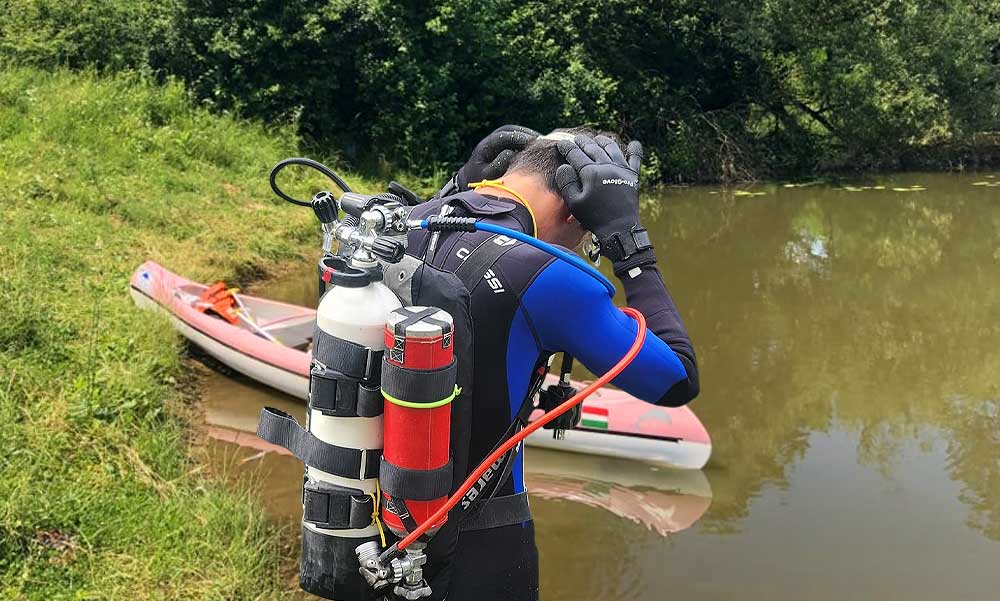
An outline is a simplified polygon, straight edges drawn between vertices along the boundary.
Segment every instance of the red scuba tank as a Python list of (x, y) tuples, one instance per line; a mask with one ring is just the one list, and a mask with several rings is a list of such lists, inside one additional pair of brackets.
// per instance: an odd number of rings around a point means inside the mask
[[(382, 519), (396, 535), (402, 536), (423, 522), (446, 502), (452, 483), (452, 464), (450, 456), (450, 431), (451, 403), (456, 394), (456, 363), (453, 354), (453, 321), (451, 315), (437, 308), (405, 307), (390, 312), (385, 329), (386, 352), (384, 356), (381, 387), (385, 398), (383, 458), (380, 471), (380, 483), (384, 500)], [(437, 529), (445, 522), (445, 518), (432, 526)]]

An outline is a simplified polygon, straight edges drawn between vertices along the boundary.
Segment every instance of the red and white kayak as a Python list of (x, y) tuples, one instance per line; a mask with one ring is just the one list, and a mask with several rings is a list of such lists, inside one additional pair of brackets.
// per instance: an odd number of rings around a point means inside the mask
[[(309, 355), (315, 311), (305, 307), (239, 294), (246, 316), (235, 324), (199, 308), (202, 295), (208, 287), (171, 272), (155, 262), (147, 261), (135, 271), (130, 281), (131, 293), (138, 306), (160, 310), (169, 315), (174, 326), (184, 337), (227, 366), (253, 379), (304, 401), (308, 396)], [(527, 445), (587, 454), (647, 461), (685, 469), (701, 469), (711, 456), (711, 441), (706, 429), (688, 407), (673, 408), (653, 406), (616, 389), (603, 388), (583, 403), (583, 422), (580, 427), (565, 432), (565, 439), (555, 440), (551, 431), (539, 430), (527, 439)]]

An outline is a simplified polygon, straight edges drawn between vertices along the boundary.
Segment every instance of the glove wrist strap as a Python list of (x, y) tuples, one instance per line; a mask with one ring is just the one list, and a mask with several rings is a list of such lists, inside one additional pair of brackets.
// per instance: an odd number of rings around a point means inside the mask
[(600, 238), (601, 253), (613, 262), (622, 262), (638, 252), (653, 249), (647, 230), (637, 223), (629, 230), (625, 232), (617, 232), (601, 239)]

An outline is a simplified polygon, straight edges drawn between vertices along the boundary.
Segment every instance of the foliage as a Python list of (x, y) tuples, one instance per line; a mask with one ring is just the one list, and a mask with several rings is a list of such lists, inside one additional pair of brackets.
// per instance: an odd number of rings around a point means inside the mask
[(44, 67), (98, 68), (105, 72), (132, 68), (144, 69), (164, 61), (162, 53), (173, 46), (172, 36), (179, 34), (171, 18), (181, 4), (176, 0), (147, 1), (111, 0), (72, 2), (61, 0), (0, 0), (0, 55), (14, 58), (19, 64)]
[(887, 0), (839, 2), (824, 0), (609, 2), (596, 3), (445, 0), (434, 3), (330, 0), (253, 0), (236, 4), (219, 0), (128, 1), (7, 0), (0, 54), (16, 61), (109, 69), (140, 68), (181, 77), (201, 101), (269, 121), (297, 122), (300, 134), (322, 154), (345, 156), (356, 163), (387, 164), (427, 173), (456, 163), (481, 136), (501, 123), (519, 122), (541, 130), (584, 122), (644, 140), (660, 177), (672, 180), (730, 178), (831, 169), (907, 166), (944, 144), (954, 156), (975, 132), (1000, 129), (1000, 16), (994, 3), (983, 0)]
[(92, 73), (45, 72), (25, 68), (0, 70), (0, 186), (6, 192), (0, 203), (0, 308), (0, 599), (147, 599), (269, 599), (283, 596), (277, 528), (264, 519), (257, 500), (201, 473), (191, 459), (180, 345), (166, 320), (135, 309), (126, 289), (130, 273), (143, 259), (152, 258), (195, 277), (240, 279), (241, 274), (265, 272), (280, 262), (300, 258), (307, 243), (314, 243), (311, 212), (291, 209), (267, 190), (267, 171), (275, 158), (295, 152), (293, 131), (271, 131), (192, 107), (182, 84), (150, 85), (134, 74), (100, 78)]

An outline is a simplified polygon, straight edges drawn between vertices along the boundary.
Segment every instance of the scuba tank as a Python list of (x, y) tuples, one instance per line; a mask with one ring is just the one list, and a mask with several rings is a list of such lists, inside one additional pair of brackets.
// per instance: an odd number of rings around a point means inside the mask
[[(362, 576), (356, 549), (369, 543), (377, 550), (388, 544), (380, 516), (380, 470), (387, 485), (383, 515), (388, 519), (390, 532), (402, 537), (433, 512), (445, 501), (453, 483), (449, 448), (450, 402), (457, 393), (451, 315), (436, 308), (403, 308), (399, 299), (383, 282), (383, 264), (398, 262), (404, 253), (406, 206), (393, 193), (374, 196), (355, 194), (343, 183), (344, 193), (338, 200), (328, 192), (320, 192), (308, 203), (289, 198), (278, 189), (273, 177), (287, 164), (311, 165), (309, 159), (291, 159), (276, 166), (271, 175), (272, 188), (288, 201), (312, 207), (324, 229), (323, 256), (319, 262), (320, 301), (313, 335), (306, 428), (285, 413), (267, 406), (262, 410), (257, 432), (262, 439), (288, 449), (305, 464), (302, 497), (300, 587), (307, 592), (336, 601), (369, 601), (377, 595)], [(409, 553), (407, 576), (396, 588), (410, 600), (431, 594), (419, 568), (426, 559), (417, 544)], [(339, 241), (345, 256), (332, 253), (332, 241)], [(383, 451), (384, 431), (395, 441)], [(338, 220), (341, 210), (352, 219)], [(390, 355), (384, 357), (387, 340), (390, 344)]]
[(341, 601), (361, 601), (370, 598), (369, 588), (359, 572), (354, 548), (363, 543), (381, 541), (383, 536), (378, 516), (378, 473), (382, 452), (383, 430), (383, 400), (380, 383), (386, 315), (402, 304), (382, 282), (382, 272), (377, 260), (382, 253), (390, 258), (402, 252), (396, 243), (360, 250), (349, 257), (333, 255), (333, 241), (349, 242), (361, 228), (337, 220), (343, 205), (328, 192), (317, 193), (309, 203), (286, 196), (274, 181), (281, 168), (293, 164), (307, 165), (328, 175), (351, 197), (347, 204), (354, 214), (353, 224), (358, 224), (364, 197), (352, 194), (346, 184), (328, 169), (308, 159), (290, 159), (278, 164), (271, 172), (271, 186), (279, 196), (298, 205), (311, 206), (323, 227), (323, 255), (319, 263), (321, 301), (317, 309), (312, 346), (306, 428), (279, 410), (267, 407), (261, 412), (257, 435), (289, 450), (305, 464), (302, 497), (300, 587), (318, 596)]
[[(353, 564), (354, 549), (363, 542), (379, 540), (379, 526), (376, 522), (378, 491), (378, 467), (383, 441), (383, 405), (380, 390), (380, 374), (385, 314), (400, 306), (398, 299), (381, 281), (382, 271), (374, 268), (357, 268), (341, 257), (325, 257), (322, 262), (327, 289), (317, 309), (314, 335), (308, 411), (308, 433), (324, 443), (360, 454), (356, 473), (353, 464), (337, 475), (307, 461), (303, 494), (302, 548), (300, 580), (303, 589), (319, 596), (345, 601), (364, 598), (364, 583)], [(347, 517), (337, 522), (335, 516)]]
[[(450, 455), (450, 404), (457, 394), (456, 379), (457, 367), (453, 352), (453, 322), (451, 314), (437, 308), (407, 307), (390, 312), (384, 331), (387, 352), (384, 359), (382, 389), (385, 400), (385, 440), (383, 465), (380, 474), (384, 499), (383, 520), (397, 536), (404, 536), (424, 522), (445, 502), (452, 483), (452, 463)], [(443, 520), (431, 526), (435, 529), (443, 524)]]
[[(395, 536), (402, 538), (426, 522), (446, 502), (453, 483), (453, 464), (450, 451), (451, 421), (451, 403), (459, 392), (456, 382), (457, 372), (453, 340), (454, 323), (451, 314), (434, 307), (406, 307), (390, 312), (384, 331), (386, 351), (383, 366), (382, 390), (385, 400), (385, 443), (380, 476), (383, 504), (382, 519)], [(424, 580), (422, 566), (427, 561), (424, 552), (427, 542), (448, 519), (444, 516), (430, 525), (425, 538), (407, 550), (408, 571), (394, 587), (393, 593), (406, 599), (416, 599), (431, 595), (431, 590)], [(359, 563), (370, 553), (377, 555), (381, 551), (369, 544), (358, 546)]]
[(365, 542), (378, 542), (383, 538), (378, 520), (378, 475), (383, 443), (383, 399), (380, 388), (385, 316), (401, 305), (395, 295), (381, 282), (382, 270), (330, 255), (322, 260), (327, 289), (317, 310), (310, 375), (307, 428), (303, 428), (288, 415), (269, 407), (262, 411), (257, 433), (261, 438), (288, 449), (306, 465), (302, 496), (303, 507), (300, 587), (318, 596), (341, 601), (359, 601), (369, 598), (367, 585), (358, 572), (355, 548)]

